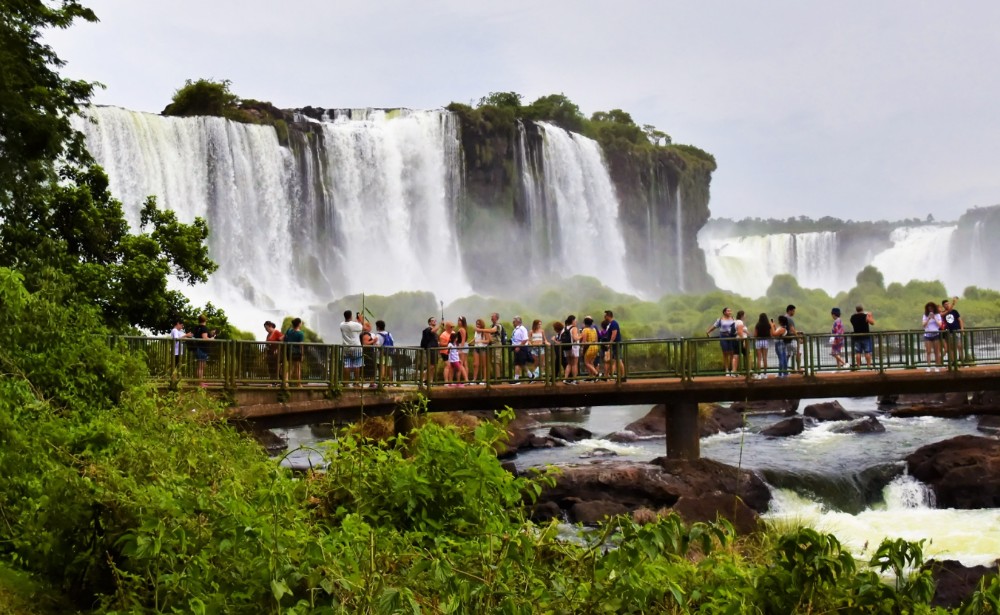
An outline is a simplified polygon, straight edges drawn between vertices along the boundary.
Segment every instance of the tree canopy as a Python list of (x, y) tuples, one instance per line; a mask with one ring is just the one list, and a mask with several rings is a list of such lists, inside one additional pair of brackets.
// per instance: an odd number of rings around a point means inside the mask
[[(69, 27), (75, 20), (96, 21), (94, 13), (74, 0), (47, 3), (0, 0), (0, 255), (0, 265), (19, 271), (29, 292), (43, 291), (57, 301), (98, 306), (107, 324), (118, 330), (134, 327), (166, 332), (175, 317), (191, 317), (196, 311), (181, 293), (167, 289), (170, 275), (188, 284), (204, 283), (217, 266), (209, 259), (206, 244), (208, 229), (203, 219), (189, 224), (180, 223), (172, 212), (157, 209), (154, 198), (144, 204), (139, 229), (129, 229), (121, 204), (111, 195), (106, 174), (92, 162), (84, 147), (83, 135), (74, 129), (70, 119), (88, 103), (96, 83), (64, 79), (57, 71), (65, 63), (41, 39), (45, 29)], [(217, 326), (225, 326), (225, 316), (218, 312)]]

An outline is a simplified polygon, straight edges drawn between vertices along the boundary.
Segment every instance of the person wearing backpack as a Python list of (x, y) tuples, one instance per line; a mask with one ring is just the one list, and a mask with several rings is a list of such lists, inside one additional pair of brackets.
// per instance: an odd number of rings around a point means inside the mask
[(508, 342), (506, 332), (503, 324), (499, 322), (500, 314), (495, 312), (491, 314), (491, 324), (484, 331), (490, 335), (490, 350), (492, 355), (491, 360), (487, 362), (487, 379), (489, 379), (490, 364), (492, 363), (493, 367), (493, 374), (495, 378), (499, 379), (504, 377), (504, 359), (505, 347)]
[(376, 320), (376, 328), (375, 345), (377, 348), (378, 358), (377, 362), (379, 366), (381, 382), (386, 383), (394, 382), (395, 380), (393, 369), (394, 357), (394, 341), (390, 332), (386, 331), (386, 326), (384, 320)]
[(722, 317), (716, 320), (714, 324), (706, 331), (706, 335), (710, 335), (714, 331), (718, 329), (720, 342), (725, 370), (725, 376), (730, 377), (738, 377), (738, 373), (734, 369), (734, 357), (738, 344), (736, 326), (736, 322), (729, 307), (725, 307), (722, 311)]

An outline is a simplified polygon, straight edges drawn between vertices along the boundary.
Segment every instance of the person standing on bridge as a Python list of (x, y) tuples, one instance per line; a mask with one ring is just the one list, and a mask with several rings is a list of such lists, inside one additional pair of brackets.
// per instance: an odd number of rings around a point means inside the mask
[(512, 334), (511, 341), (513, 348), (514, 380), (513, 384), (520, 384), (520, 380), (523, 370), (530, 369), (528, 365), (534, 361), (529, 344), (530, 339), (529, 334), (520, 316), (515, 316), (512, 323), (514, 327)]
[(964, 322), (959, 312), (954, 308), (954, 304), (958, 301), (958, 297), (943, 300), (941, 306), (941, 312), (944, 323), (945, 330), (943, 335), (945, 353), (948, 357), (950, 363), (957, 363), (964, 360), (962, 342), (962, 332), (964, 329)]
[(797, 329), (794, 318), (797, 309), (795, 305), (789, 304), (786, 308), (785, 316), (788, 322), (786, 326), (788, 333), (788, 338), (786, 341), (786, 346), (790, 360), (794, 365), (794, 369), (799, 373), (804, 373), (801, 357), (802, 356), (801, 347), (803, 342), (801, 332)]
[(841, 311), (839, 307), (834, 307), (831, 311), (831, 316), (833, 319), (830, 342), (831, 346), (831, 356), (833, 356), (837, 364), (837, 368), (840, 369), (847, 367), (845, 361), (842, 355), (845, 343), (844, 336), (844, 329), (841, 317)]
[(736, 322), (729, 307), (724, 307), (722, 311), (722, 316), (706, 331), (706, 335), (710, 335), (714, 330), (719, 330), (720, 344), (723, 356), (723, 362), (725, 369), (725, 375), (728, 377), (737, 377), (737, 372), (734, 370), (735, 354), (738, 342), (737, 337)]
[(291, 322), (291, 327), (284, 333), (284, 341), (288, 346), (289, 351), (287, 355), (290, 361), (289, 379), (297, 381), (301, 384), (301, 374), (303, 354), (302, 342), (306, 339), (304, 333), (301, 329), (302, 325), (301, 319), (296, 317)]
[(755, 354), (755, 368), (757, 372), (756, 377), (760, 379), (766, 379), (768, 366), (768, 351), (770, 344), (770, 339), (775, 326), (772, 319), (769, 323), (767, 313), (761, 313), (755, 327), (754, 332), (755, 342), (754, 340)]
[(778, 316), (778, 325), (772, 329), (772, 336), (775, 340), (774, 346), (778, 361), (778, 378), (786, 378), (788, 375), (788, 341), (794, 339), (790, 330), (789, 318), (785, 315)]
[(280, 378), (280, 347), (279, 343), (283, 340), (283, 335), (273, 322), (269, 320), (264, 323), (264, 327), (267, 333), (266, 341), (266, 352), (269, 375), (272, 379), (277, 380)]
[(940, 371), (942, 363), (941, 348), (941, 331), (943, 327), (943, 320), (939, 312), (938, 306), (933, 302), (928, 302), (925, 306), (925, 312), (922, 319), (926, 352), (927, 372)]
[(435, 380), (436, 364), (438, 355), (437, 346), (438, 346), (437, 321), (433, 316), (427, 319), (428, 326), (423, 330), (420, 343), (420, 347), (423, 351), (426, 370), (424, 381), (424, 385), (429, 385)]
[(872, 339), (870, 335), (870, 327), (874, 325), (875, 321), (872, 312), (865, 312), (863, 306), (860, 304), (856, 306), (856, 312), (850, 319), (854, 334), (852, 341), (854, 356), (854, 367), (860, 370), (862, 354), (869, 369), (872, 367), (872, 358), (873, 346)]
[(605, 377), (618, 376), (621, 382), (627, 381), (624, 362), (621, 351), (621, 346), (623, 338), (619, 323), (614, 318), (613, 312), (607, 309), (604, 313), (604, 321), (607, 325), (607, 341), (609, 345), (609, 361), (606, 362), (605, 369)]
[(364, 329), (360, 312), (356, 313), (356, 320), (352, 319), (352, 314), (350, 310), (344, 310), (344, 321), (340, 325), (340, 331), (342, 336), (343, 356), (343, 382), (354, 387), (361, 386), (361, 371), (363, 363), (361, 336)]

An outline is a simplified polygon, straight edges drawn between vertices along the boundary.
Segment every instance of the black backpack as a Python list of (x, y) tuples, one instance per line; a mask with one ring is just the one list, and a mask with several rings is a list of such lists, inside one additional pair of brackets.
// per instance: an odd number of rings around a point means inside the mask
[(570, 328), (566, 327), (560, 335), (560, 342), (564, 344), (572, 344), (572, 336)]
[(496, 324), (497, 330), (494, 340), (494, 343), (501, 345), (507, 345), (508, 341), (507, 337), (506, 332), (502, 324), (498, 321)]

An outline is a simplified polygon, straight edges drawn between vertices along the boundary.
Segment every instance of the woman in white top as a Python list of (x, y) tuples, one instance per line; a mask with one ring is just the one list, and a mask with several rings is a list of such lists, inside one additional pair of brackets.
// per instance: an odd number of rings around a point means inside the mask
[(472, 380), (480, 383), (484, 382), (486, 378), (487, 352), (491, 337), (490, 333), (485, 331), (486, 328), (483, 319), (477, 319), (475, 325), (475, 333), (473, 342), (474, 346), (473, 357), (473, 365)]
[(725, 369), (725, 375), (735, 377), (739, 374), (732, 368), (736, 363), (735, 353), (738, 345), (736, 323), (732, 316), (732, 312), (730, 308), (726, 307), (722, 311), (722, 317), (716, 320), (714, 324), (706, 331), (706, 335), (710, 335), (714, 331), (718, 329), (720, 332), (720, 341), (723, 357), (723, 362)]
[[(926, 372), (936, 371), (940, 371), (942, 363), (941, 346), (941, 331), (943, 327), (943, 322), (937, 305), (933, 302), (928, 302), (925, 306), (925, 312), (922, 319), (926, 352), (926, 358), (928, 366)], [(931, 360), (932, 354), (934, 357), (934, 363), (932, 364)]]
[(535, 358), (535, 368), (533, 374), (533, 378), (539, 378), (541, 373), (544, 373), (545, 355), (545, 346), (548, 344), (542, 324), (541, 319), (535, 319), (532, 323), (532, 327), (529, 337), (529, 343), (532, 347), (532, 352)]

